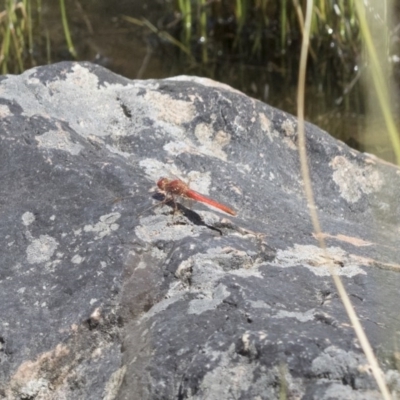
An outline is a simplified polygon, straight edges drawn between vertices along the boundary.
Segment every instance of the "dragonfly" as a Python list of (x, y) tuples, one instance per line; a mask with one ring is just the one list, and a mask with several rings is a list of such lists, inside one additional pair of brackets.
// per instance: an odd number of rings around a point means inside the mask
[(179, 179), (170, 179), (163, 177), (157, 181), (157, 186), (160, 192), (166, 196), (166, 200), (168, 201), (172, 200), (176, 205), (175, 197), (181, 197), (190, 199), (213, 207), (219, 210), (234, 216), (238, 215), (233, 209), (227, 206), (197, 192), (191, 189), (188, 184)]

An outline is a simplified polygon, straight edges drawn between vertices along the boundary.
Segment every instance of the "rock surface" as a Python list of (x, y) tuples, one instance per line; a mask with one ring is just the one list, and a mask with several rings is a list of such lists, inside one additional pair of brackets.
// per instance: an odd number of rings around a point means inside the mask
[[(89, 63), (63, 63), (30, 70), (19, 76), (4, 76), (0, 82), (0, 241), (0, 398), (11, 399), (290, 399), (379, 399), (379, 394), (327, 269), (327, 262), (314, 237), (300, 179), (295, 118), (216, 82), (201, 78), (181, 77), (159, 81), (131, 81)], [(307, 125), (307, 148), (317, 206), (328, 248), (369, 338), (378, 355), (391, 391), (400, 395), (399, 354), (399, 270), (400, 170), (369, 155), (358, 153), (312, 125)], [(231, 217), (198, 203), (178, 202), (178, 213), (168, 204), (150, 209), (163, 198), (151, 190), (160, 176), (189, 179), (193, 188), (237, 209), (238, 217)]]

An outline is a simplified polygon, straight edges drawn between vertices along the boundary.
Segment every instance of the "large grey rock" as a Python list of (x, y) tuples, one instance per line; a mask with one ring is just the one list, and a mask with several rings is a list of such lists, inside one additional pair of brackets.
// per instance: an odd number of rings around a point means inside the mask
[[(64, 63), (30, 70), (19, 76), (4, 76), (0, 83), (0, 244), (0, 397), (8, 399), (311, 399), (372, 399), (381, 398), (327, 270), (327, 262), (314, 237), (300, 179), (295, 118), (215, 82), (202, 78), (180, 77), (158, 81), (130, 81), (97, 66), (84, 63)], [(386, 373), (386, 379), (393, 393), (400, 392), (400, 376), (397, 371), (399, 320), (399, 219), (400, 170), (371, 156), (358, 153), (312, 125), (307, 125), (307, 148), (318, 211), (329, 249), (357, 312)], [(158, 177), (175, 175), (190, 179), (193, 188), (237, 209), (238, 217), (228, 216), (199, 204), (178, 203), (179, 212), (174, 213), (171, 204), (149, 209), (163, 197), (151, 192)]]

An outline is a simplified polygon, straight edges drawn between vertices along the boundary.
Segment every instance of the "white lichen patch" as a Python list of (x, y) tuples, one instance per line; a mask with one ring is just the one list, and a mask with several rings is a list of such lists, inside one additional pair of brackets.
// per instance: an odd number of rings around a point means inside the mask
[(256, 332), (250, 331), (246, 331), (242, 336), (240, 339), (243, 347), (243, 351), (250, 355), (256, 356), (257, 354), (257, 348), (255, 345), (254, 341), (255, 337), (258, 341), (265, 341), (268, 337), (268, 333), (265, 331), (254, 331)]
[(270, 119), (263, 113), (260, 112), (258, 115), (261, 129), (265, 132), (267, 132), (271, 131), (272, 127), (272, 123)]
[(193, 103), (181, 100), (177, 100), (168, 95), (163, 94), (155, 91), (147, 91), (144, 97), (144, 99), (147, 103), (152, 105), (157, 111), (157, 118), (167, 123), (174, 125), (181, 125), (185, 123), (189, 123), (194, 117), (195, 113), (195, 107)]
[(73, 234), (76, 236), (80, 236), (82, 233), (82, 229), (80, 228), (78, 229), (73, 231)]
[(161, 240), (172, 241), (181, 239), (185, 237), (194, 235), (194, 228), (192, 225), (184, 224), (179, 224), (179, 215), (173, 216), (171, 218), (167, 218), (157, 215), (155, 216), (146, 217), (141, 219), (141, 224), (136, 227), (135, 230), (136, 235), (142, 240), (146, 242), (153, 242)]
[(224, 299), (226, 299), (230, 294), (226, 286), (221, 283), (215, 288), (216, 289), (212, 292), (212, 296), (208, 297), (204, 297), (200, 295), (201, 298), (190, 301), (188, 309), (188, 314), (196, 314), (198, 315), (206, 311), (215, 309), (218, 305), (222, 303)]
[(83, 228), (85, 232), (93, 232), (97, 233), (96, 239), (100, 239), (110, 234), (114, 231), (118, 230), (119, 225), (115, 223), (121, 216), (121, 213), (115, 212), (105, 215), (104, 215), (99, 218), (101, 220), (97, 224), (93, 225), (87, 225)]
[(105, 147), (110, 153), (117, 154), (124, 158), (129, 159), (131, 156), (131, 154), (127, 152), (122, 151), (119, 149), (117, 147), (106, 144)]
[(350, 203), (355, 203), (361, 198), (363, 194), (370, 194), (376, 192), (378, 192), (384, 183), (383, 178), (375, 168), (373, 165), (366, 165), (365, 167), (361, 167), (355, 163), (353, 163), (343, 156), (335, 156), (330, 164), (334, 171), (332, 177), (334, 181), (338, 186), (342, 197)]
[(332, 380), (342, 380), (345, 375), (352, 371), (357, 371), (361, 365), (366, 364), (366, 360), (364, 355), (356, 353), (352, 351), (346, 351), (335, 346), (329, 346), (319, 355), (312, 361), (311, 369), (316, 376), (328, 376)]
[(312, 321), (314, 318), (315, 309), (311, 309), (305, 312), (292, 312), (284, 310), (280, 310), (277, 314), (272, 317), (275, 318), (294, 318), (301, 322)]
[[(77, 63), (72, 66), (73, 73), (66, 73), (66, 80), (76, 88), (86, 89), (89, 87), (99, 87), (99, 79), (97, 75), (93, 73), (87, 68)], [(49, 87), (52, 83), (48, 83)], [(61, 77), (60, 81), (63, 80)], [(59, 81), (54, 81), (58, 83)]]
[(117, 395), (120, 387), (123, 381), (123, 379), (126, 373), (126, 367), (125, 365), (120, 368), (111, 374), (111, 375), (105, 386), (103, 396), (103, 400), (113, 400), (117, 398)]
[[(190, 279), (192, 290), (212, 291), (217, 281), (222, 277), (226, 275), (235, 275), (243, 277), (253, 276), (261, 278), (262, 277), (258, 269), (259, 264), (256, 265), (249, 255), (246, 252), (229, 247), (224, 248), (218, 247), (210, 248), (206, 253), (198, 253), (192, 256), (188, 259), (182, 262), (184, 270), (190, 267), (191, 273)], [(177, 272), (181, 272), (181, 266), (179, 266)], [(181, 279), (181, 276), (176, 276)]]
[(258, 114), (260, 126), (262, 131), (267, 134), (268, 138), (272, 142), (277, 138), (279, 137), (279, 133), (274, 128), (273, 130), (273, 125), (271, 121), (267, 117), (264, 113), (260, 113)]
[(311, 245), (296, 245), (294, 247), (286, 250), (279, 250), (273, 263), (281, 267), (304, 267), (308, 269), (317, 276), (329, 276), (331, 270), (338, 275), (342, 275), (350, 277), (360, 274), (365, 274), (361, 267), (359, 259), (356, 255), (349, 254), (342, 249), (337, 247), (331, 247), (327, 248), (328, 259), (324, 250), (323, 250), (317, 246)]
[(8, 117), (8, 116), (12, 115), (12, 114), (8, 106), (4, 104), (1, 104), (0, 107), (0, 119)]
[(20, 398), (28, 399), (33, 398), (39, 398), (45, 394), (49, 393), (51, 384), (48, 380), (41, 378), (37, 379), (28, 381), (24, 386), (19, 389), (19, 394)]
[(51, 130), (41, 135), (35, 137), (39, 147), (43, 148), (59, 150), (65, 151), (73, 155), (78, 155), (83, 148), (83, 146), (78, 143), (72, 142), (71, 137), (69, 132), (65, 131), (60, 127), (56, 130)]
[(144, 170), (149, 179), (155, 183), (162, 177), (166, 177), (170, 179), (173, 178), (182, 178), (183, 172), (173, 164), (169, 164), (163, 163), (156, 159), (147, 158), (140, 161), (139, 164)]
[(224, 161), (227, 159), (227, 154), (223, 151), (223, 147), (227, 145), (230, 142), (231, 138), (229, 134), (221, 130), (215, 133), (212, 126), (204, 123), (199, 123), (195, 128), (194, 133), (200, 144), (200, 146), (198, 149), (201, 153), (212, 157), (216, 157)]
[(177, 156), (184, 153), (189, 154), (200, 154), (199, 150), (192, 144), (187, 141), (171, 141), (164, 145), (163, 148), (166, 152), (173, 156)]
[(59, 244), (56, 239), (50, 236), (46, 235), (39, 235), (41, 236), (37, 239), (32, 240), (31, 244), (28, 246), (26, 251), (27, 255), (27, 261), (31, 264), (45, 262), (49, 261), (53, 255)]
[[(37, 77), (38, 71), (35, 67), (14, 79), (9, 79), (4, 85), (5, 97), (14, 98), (12, 94), (19, 91), (25, 95), (18, 98), (18, 102), (26, 116), (33, 116), (37, 115), (56, 120), (67, 120), (72, 130), (83, 137), (94, 136), (103, 137), (111, 135), (121, 131), (126, 132), (126, 118), (119, 99), (121, 93), (130, 92), (131, 98), (135, 98), (135, 86), (127, 81), (122, 84), (100, 82), (99, 77), (87, 67), (77, 64), (67, 66), (53, 79), (43, 82)], [(136, 99), (131, 103), (139, 103)]]
[(72, 257), (71, 262), (74, 264), (79, 264), (83, 262), (85, 258), (80, 256), (80, 255), (77, 254)]
[(156, 259), (161, 260), (165, 259), (165, 252), (162, 250), (156, 247), (153, 247), (150, 252), (151, 257), (155, 258)]
[(204, 173), (197, 171), (190, 171), (186, 176), (185, 180), (188, 185), (190, 185), (190, 188), (203, 194), (208, 195), (210, 190), (209, 190), (212, 182), (211, 181), (211, 176), (210, 172), (206, 172)]
[(251, 306), (253, 308), (260, 309), (271, 309), (271, 306), (265, 302), (260, 300), (252, 301), (253, 300), (248, 300), (248, 302)]
[(31, 212), (25, 212), (21, 217), (23, 225), (28, 226), (33, 222), (35, 221), (35, 217), (33, 213)]
[(204, 124), (200, 124), (196, 126), (194, 133), (200, 145), (194, 143), (186, 137), (179, 139), (181, 140), (170, 141), (163, 146), (163, 149), (171, 155), (176, 157), (180, 154), (186, 154), (205, 155), (218, 158), (224, 161), (227, 159), (227, 154), (223, 151), (223, 147), (230, 142), (230, 135), (227, 133), (221, 130), (215, 133), (210, 125)]
[(290, 149), (295, 150), (297, 149), (296, 142), (296, 136), (297, 134), (296, 129), (294, 124), (291, 120), (287, 119), (281, 124), (281, 127), (284, 133), (284, 140), (283, 140)]
[(228, 275), (235, 275), (243, 277), (255, 276), (261, 278), (262, 277), (257, 267), (252, 260), (245, 252), (229, 247), (217, 247), (209, 249), (206, 253), (198, 253), (182, 261), (176, 270), (175, 275), (179, 280), (179, 285), (175, 282), (170, 287), (167, 297), (172, 297), (181, 296), (183, 291), (188, 291), (196, 295), (196, 298), (190, 302), (188, 313), (199, 314), (205, 311), (213, 309), (219, 305), (225, 298), (229, 296), (229, 291), (221, 284), (220, 280)]
[[(198, 400), (204, 397), (205, 392), (210, 396), (210, 388), (212, 388), (212, 392), (213, 398), (218, 399), (239, 398), (242, 393), (249, 390), (251, 384), (256, 384), (255, 379), (255, 366), (247, 362), (247, 365), (239, 363), (233, 363), (232, 360), (236, 346), (232, 344), (230, 349), (226, 352), (218, 352), (212, 349), (204, 350), (208, 353), (210, 352), (215, 355), (215, 360), (218, 360), (218, 365), (205, 374), (199, 388), (200, 390), (191, 398)], [(261, 379), (265, 379), (262, 375), (261, 373)], [(268, 387), (265, 381), (265, 387), (268, 388)]]
[[(303, 398), (304, 391), (301, 379), (292, 377), (287, 368), (276, 366), (268, 369), (260, 366), (259, 362), (250, 362), (247, 357), (237, 357), (237, 349), (234, 342), (227, 351), (217, 351), (210, 346), (204, 346), (203, 352), (210, 361), (213, 361), (213, 367), (203, 377), (196, 392), (190, 394), (190, 400), (213, 399), (234, 399), (245, 398), (257, 400), (266, 399), (274, 399), (279, 398), (279, 386), (275, 382), (285, 382), (285, 391), (289, 394), (287, 398)], [(259, 352), (258, 348), (268, 344), (268, 338), (265, 333), (265, 337), (260, 338), (257, 342), (251, 339), (246, 338), (243, 347), (252, 357), (256, 358)]]

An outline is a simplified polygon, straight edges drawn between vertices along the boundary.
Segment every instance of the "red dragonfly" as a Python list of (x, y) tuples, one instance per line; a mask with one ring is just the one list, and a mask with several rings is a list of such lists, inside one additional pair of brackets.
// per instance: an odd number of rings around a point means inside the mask
[(205, 204), (216, 208), (231, 215), (235, 216), (236, 212), (228, 206), (222, 204), (199, 193), (193, 190), (185, 183), (179, 179), (170, 180), (170, 179), (163, 177), (158, 180), (157, 185), (161, 192), (165, 194), (168, 200), (170, 199), (175, 202), (175, 196), (178, 196), (191, 199)]

